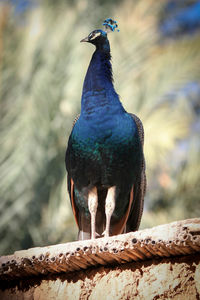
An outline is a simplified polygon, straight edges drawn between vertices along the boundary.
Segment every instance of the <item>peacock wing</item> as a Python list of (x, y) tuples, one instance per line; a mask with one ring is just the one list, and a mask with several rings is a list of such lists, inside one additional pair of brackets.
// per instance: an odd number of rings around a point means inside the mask
[[(68, 174), (68, 189), (70, 197), (70, 201), (71, 203), (72, 209), (75, 219), (77, 225), (79, 229), (78, 238), (80, 240), (90, 239), (90, 232), (91, 230), (90, 225), (90, 221), (87, 220), (89, 219), (85, 217), (84, 213), (80, 211), (76, 203), (77, 201), (75, 194), (75, 188), (73, 178), (71, 178)], [(75, 124), (78, 120), (80, 116), (80, 114), (78, 114), (73, 121), (72, 130)]]
[[(142, 152), (142, 159), (140, 167), (139, 177), (137, 181), (134, 186), (134, 194), (133, 201), (129, 216), (127, 221), (126, 228), (125, 232), (134, 231), (138, 229), (140, 224), (143, 211), (144, 198), (146, 190), (146, 181), (145, 164), (145, 160), (144, 155)], [(134, 120), (138, 129), (139, 137), (142, 147), (142, 151), (143, 151), (144, 139), (144, 132), (143, 125), (140, 119), (134, 114), (130, 114), (131, 116)]]
[(75, 194), (74, 189), (75, 189), (73, 180), (68, 176), (68, 187), (70, 198), (72, 209), (76, 223), (79, 229), (78, 238), (80, 240), (90, 239), (90, 230), (91, 232), (90, 224), (90, 220), (88, 220), (82, 211), (79, 210), (77, 205), (76, 203), (77, 199), (75, 199)]

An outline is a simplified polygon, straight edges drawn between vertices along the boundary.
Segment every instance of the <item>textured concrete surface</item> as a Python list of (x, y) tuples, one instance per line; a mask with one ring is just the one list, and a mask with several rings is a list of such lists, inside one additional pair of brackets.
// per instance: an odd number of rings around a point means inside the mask
[(200, 219), (196, 218), (163, 225), (152, 228), (117, 236), (86, 241), (81, 241), (70, 243), (39, 248), (34, 248), (16, 252), (12, 255), (0, 257), (0, 300), (20, 300), (73, 299), (92, 299), (96, 300), (111, 299), (185, 299), (189, 300), (200, 299)]
[(35, 280), (34, 279), (26, 280), (22, 283), (18, 282), (18, 286), (0, 292), (0, 299), (4, 300), (17, 300), (22, 299), (31, 300), (56, 299), (60, 300), (75, 299), (106, 300), (129, 299), (174, 299), (187, 300), (200, 299), (200, 253), (194, 255), (190, 255), (178, 257), (161, 259), (156, 259), (144, 262), (134, 262), (116, 266), (94, 268), (83, 271), (78, 271), (53, 277), (49, 276)]

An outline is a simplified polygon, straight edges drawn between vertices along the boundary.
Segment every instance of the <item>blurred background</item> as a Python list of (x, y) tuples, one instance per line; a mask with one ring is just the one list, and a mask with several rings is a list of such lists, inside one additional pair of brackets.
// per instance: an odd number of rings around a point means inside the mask
[(91, 1), (49, 0), (38, 1), (34, 0), (0, 0), (0, 7), (0, 180), (0, 254), (9, 254), (16, 250), (76, 240), (77, 228), (73, 217), (68, 194), (64, 159), (67, 142), (74, 118), (80, 111), (80, 103), (83, 80), (94, 48), (88, 44), (78, 42), (96, 28), (102, 28), (102, 22), (110, 16), (118, 21), (120, 31), (109, 35), (111, 46), (115, 85), (124, 106), (127, 110), (139, 116), (143, 123), (145, 131), (145, 151), (148, 185), (141, 228), (145, 228), (177, 220), (200, 216), (200, 87), (200, 1), (190, 0), (165, 0), (161, 1), (149, 0), (132, 1), (100, 0)]

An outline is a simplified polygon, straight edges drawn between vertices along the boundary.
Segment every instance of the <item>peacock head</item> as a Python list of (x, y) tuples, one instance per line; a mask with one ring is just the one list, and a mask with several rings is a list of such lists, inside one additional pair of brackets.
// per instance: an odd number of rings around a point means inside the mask
[[(96, 46), (97, 50), (99, 47), (99, 49), (103, 47), (104, 48), (106, 48), (106, 45), (109, 46), (109, 43), (107, 37), (107, 33), (115, 31), (115, 30), (118, 26), (116, 21), (115, 21), (110, 18), (109, 18), (104, 21), (103, 25), (105, 29), (105, 30), (98, 29), (93, 31), (85, 38), (80, 41), (81, 42), (88, 42)], [(119, 31), (119, 29), (116, 30)]]
[(96, 30), (95, 30), (91, 32), (88, 36), (80, 41), (81, 42), (88, 42), (93, 44), (97, 46), (100, 44), (103, 44), (107, 39), (107, 33), (104, 31), (100, 29)]

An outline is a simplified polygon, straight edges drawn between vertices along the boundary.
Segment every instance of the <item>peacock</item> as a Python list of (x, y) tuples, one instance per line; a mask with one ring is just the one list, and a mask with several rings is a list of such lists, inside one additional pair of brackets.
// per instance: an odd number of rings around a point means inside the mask
[(95, 50), (93, 54), (84, 80), (81, 103), (81, 112), (74, 121), (72, 131), (69, 138), (66, 152), (65, 161), (68, 177), (68, 190), (70, 197), (73, 212), (79, 231), (78, 236), (78, 240), (93, 239), (97, 237), (107, 237), (137, 230), (140, 224), (146, 187), (145, 162), (143, 151), (144, 136), (144, 132), (142, 123), (136, 115), (128, 113), (124, 108), (114, 87), (111, 61), (110, 44), (107, 36), (109, 31), (113, 31), (118, 27), (117, 22), (109, 18), (104, 21), (105, 30), (99, 29), (93, 31), (85, 38), (80, 41), (85, 42), (95, 45)]

